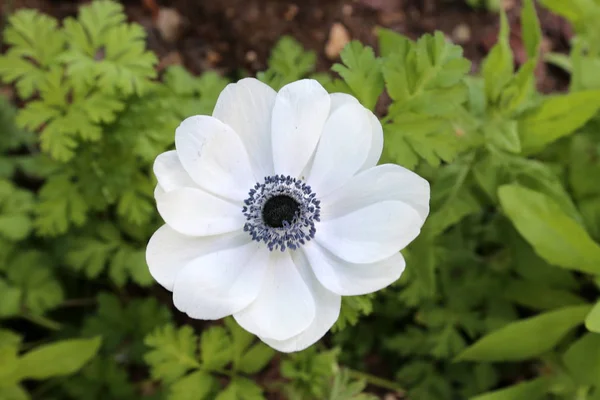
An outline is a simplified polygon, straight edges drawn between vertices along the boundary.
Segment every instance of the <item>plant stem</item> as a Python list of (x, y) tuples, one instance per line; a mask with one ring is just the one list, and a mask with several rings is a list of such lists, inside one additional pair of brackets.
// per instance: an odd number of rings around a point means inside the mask
[(354, 378), (366, 381), (370, 385), (391, 390), (399, 394), (405, 394), (405, 389), (404, 389), (396, 383), (390, 380), (378, 377), (374, 375), (352, 369), (346, 368), (350, 376)]
[(61, 324), (57, 322), (43, 316), (25, 313), (20, 316), (31, 322), (46, 328), (54, 331), (58, 331), (62, 328)]

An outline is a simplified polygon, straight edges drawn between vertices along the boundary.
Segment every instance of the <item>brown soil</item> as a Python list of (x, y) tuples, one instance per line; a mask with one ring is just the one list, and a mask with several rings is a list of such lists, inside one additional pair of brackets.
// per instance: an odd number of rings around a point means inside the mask
[[(465, 0), (172, 0), (124, 0), (130, 18), (146, 27), (149, 34), (149, 45), (161, 58), (160, 67), (181, 63), (196, 74), (212, 68), (234, 78), (252, 74), (265, 68), (270, 49), (282, 35), (291, 35), (318, 55), (318, 70), (327, 70), (337, 59), (326, 57), (325, 48), (333, 24), (342, 25), (352, 39), (356, 39), (376, 47), (375, 27), (387, 27), (413, 38), (440, 29), (453, 41), (463, 46), (467, 57), (473, 61), (473, 69), (477, 71), (481, 60), (496, 40), (498, 17), (484, 10), (475, 10), (466, 5)], [(539, 10), (544, 32), (544, 50), (565, 51), (572, 33), (567, 23), (544, 10)], [(34, 7), (59, 17), (76, 14), (78, 6), (85, 2), (74, 0), (11, 0), (3, 8)], [(546, 92), (564, 89), (568, 80), (560, 71), (541, 65), (537, 71), (539, 88)], [(509, 12), (513, 33), (511, 40), (517, 63), (523, 60), (523, 47), (519, 33), (519, 0), (504, 0)], [(175, 40), (166, 41), (158, 26), (173, 29), (179, 19), (181, 23), (180, 29), (175, 31)]]

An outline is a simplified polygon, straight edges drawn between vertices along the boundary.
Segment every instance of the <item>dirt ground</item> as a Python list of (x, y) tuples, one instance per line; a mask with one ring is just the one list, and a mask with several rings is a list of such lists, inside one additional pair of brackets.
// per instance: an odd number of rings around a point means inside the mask
[[(376, 45), (375, 27), (387, 27), (413, 38), (440, 29), (454, 42), (463, 46), (467, 57), (473, 61), (473, 69), (477, 71), (481, 60), (495, 41), (498, 29), (497, 16), (484, 10), (476, 10), (468, 6), (465, 0), (173, 0), (129, 0), (123, 2), (131, 19), (145, 26), (149, 33), (149, 46), (160, 55), (161, 67), (172, 64), (182, 64), (196, 74), (212, 68), (234, 78), (264, 69), (271, 47), (283, 35), (290, 35), (318, 54), (318, 70), (326, 70), (336, 61), (339, 50), (348, 39), (357, 39), (367, 44)], [(539, 9), (544, 33), (544, 51), (567, 51), (572, 32), (565, 20)], [(3, 12), (24, 7), (34, 7), (58, 17), (74, 15), (82, 1), (70, 0), (4, 0)], [(520, 28), (519, 18), (520, 0), (503, 0), (509, 15), (512, 31), (511, 42), (518, 64), (524, 59), (524, 51), (519, 32)], [(537, 71), (539, 89), (545, 92), (565, 89), (568, 77), (557, 69), (541, 64)]]

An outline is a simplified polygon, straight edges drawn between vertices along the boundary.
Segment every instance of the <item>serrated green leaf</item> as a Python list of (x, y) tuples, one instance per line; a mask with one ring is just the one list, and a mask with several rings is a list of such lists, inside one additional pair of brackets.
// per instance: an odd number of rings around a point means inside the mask
[(510, 120), (505, 120), (495, 124), (487, 125), (484, 130), (488, 141), (499, 149), (505, 151), (512, 153), (519, 153), (521, 150), (521, 144), (518, 131), (518, 125), (516, 121)]
[(429, 164), (436, 167), (443, 161), (451, 162), (459, 152), (468, 146), (468, 142), (461, 140), (450, 120), (439, 117), (433, 117), (422, 114), (403, 114), (394, 119), (393, 123), (384, 125), (384, 154), (395, 162), (410, 169), (414, 168), (421, 157)]
[(382, 28), (378, 28), (377, 33), (379, 44), (379, 49), (382, 57), (387, 57), (395, 53), (405, 56), (412, 47), (412, 41), (408, 38), (396, 32), (389, 29)]
[(600, 91), (582, 91), (561, 95), (549, 96), (542, 102), (540, 106), (525, 114), (519, 120), (519, 132), (523, 149), (528, 153), (538, 152), (546, 146), (562, 137), (572, 134), (594, 116), (600, 108)]
[(356, 324), (361, 316), (365, 316), (371, 314), (373, 310), (373, 295), (369, 294), (370, 295), (354, 296), (343, 296), (340, 315), (332, 329), (334, 332), (343, 330), (348, 326), (352, 326)]
[(97, 337), (90, 339), (75, 339), (65, 340), (37, 347), (24, 355), (19, 359), (18, 366), (18, 373), (20, 377), (32, 379), (46, 379), (50, 377), (69, 375), (81, 369), (91, 358), (95, 356), (99, 349), (101, 344), (101, 338)]
[(165, 325), (164, 327), (158, 328), (152, 333), (145, 338), (144, 343), (152, 349), (144, 355), (144, 360), (149, 364), (152, 377), (165, 380), (167, 382), (173, 382), (177, 380), (190, 370), (200, 368), (201, 364), (196, 360), (197, 352), (197, 339), (192, 328), (187, 326), (178, 329), (171, 325)]
[(257, 73), (257, 78), (271, 86), (273, 89), (278, 90), (285, 85), (304, 77), (314, 70), (316, 62), (316, 54), (311, 51), (305, 51), (300, 43), (290, 36), (283, 36), (275, 45), (272, 50), (269, 60), (269, 67), (266, 71)]
[(170, 322), (171, 316), (169, 309), (153, 298), (136, 298), (124, 305), (116, 296), (105, 293), (100, 293), (97, 298), (98, 307), (96, 313), (86, 318), (81, 332), (85, 336), (101, 335), (103, 339), (103, 348), (110, 352), (118, 352), (132, 360), (140, 361), (146, 348), (143, 344), (143, 338), (160, 326)]
[(138, 396), (133, 385), (129, 382), (129, 378), (126, 370), (114, 358), (98, 356), (91, 361), (76, 375), (64, 381), (63, 387), (68, 394), (74, 399), (99, 400), (109, 399), (130, 400), (136, 400)]
[(21, 302), (23, 307), (30, 312), (34, 314), (41, 314), (48, 310), (56, 307), (63, 301), (64, 295), (62, 287), (60, 283), (53, 274), (51, 270), (52, 263), (48, 261), (50, 255), (37, 251), (19, 252), (11, 262), (7, 272), (7, 276), (13, 284), (21, 289)]
[(261, 342), (259, 342), (248, 349), (241, 358), (237, 366), (240, 371), (249, 374), (254, 374), (265, 368), (266, 366), (275, 355), (275, 351)]
[(9, 19), (9, 26), (4, 33), (4, 41), (11, 46), (6, 54), (0, 57), (0, 76), (7, 82), (16, 82), (17, 91), (22, 98), (28, 98), (34, 94), (44, 77), (45, 72), (49, 66), (56, 62), (58, 56), (62, 53), (65, 40), (63, 33), (58, 29), (56, 20), (35, 10), (25, 9), (14, 13)]
[[(462, 82), (470, 67), (470, 62), (463, 57), (462, 48), (446, 41), (444, 36), (441, 32), (437, 32), (433, 35), (424, 35), (415, 43), (410, 46), (403, 44), (398, 52), (393, 52), (384, 59), (382, 70), (387, 90), (393, 101), (389, 113), (393, 115), (410, 112), (417, 113), (425, 113), (431, 115), (449, 115), (467, 100), (467, 88)], [(407, 51), (401, 55), (400, 51)]]
[(209, 399), (209, 396), (217, 384), (216, 379), (206, 372), (202, 371), (197, 371), (183, 377), (171, 385), (169, 394), (167, 398), (169, 400), (200, 400)]
[(83, 270), (89, 278), (93, 278), (97, 276), (104, 270), (106, 265), (112, 257), (115, 251), (117, 251), (121, 243), (119, 231), (112, 224), (101, 224), (95, 229), (94, 236), (76, 238), (69, 246), (66, 256), (66, 261), (68, 265), (76, 270)]
[(577, 222), (566, 214), (556, 202), (544, 194), (516, 185), (506, 185), (499, 188), (498, 193), (502, 207), (519, 232), (534, 248), (539, 255), (550, 263), (564, 268), (573, 269), (596, 274), (600, 274), (600, 248)]
[(153, 52), (146, 51), (145, 44), (146, 33), (140, 25), (125, 23), (126, 17), (123, 11), (123, 6), (116, 2), (105, 0), (92, 2), (89, 6), (80, 7), (80, 12), (77, 20), (69, 18), (64, 21), (64, 31), (71, 45), (68, 51), (61, 56), (61, 60), (67, 64), (67, 70), (70, 76), (76, 81), (88, 84), (94, 83), (101, 91), (109, 94), (114, 93), (117, 88), (125, 95), (136, 94), (143, 94), (149, 86), (149, 80), (156, 76), (154, 65), (158, 62)]
[(264, 400), (265, 398), (261, 387), (251, 380), (241, 377), (235, 377), (230, 383), (225, 390), (220, 393), (214, 400)]
[(340, 55), (343, 64), (336, 64), (332, 66), (332, 70), (338, 73), (343, 79), (357, 99), (368, 109), (374, 110), (376, 103), (384, 88), (384, 82), (379, 61), (375, 56), (373, 49), (363, 45), (357, 41), (352, 41), (343, 49)]
[(331, 388), (331, 390), (327, 398), (329, 400), (374, 400), (378, 398), (374, 395), (362, 393), (366, 386), (366, 382), (361, 380), (352, 380), (347, 369), (341, 369), (335, 376)]
[(554, 348), (567, 333), (582, 323), (591, 306), (587, 305), (566, 307), (515, 322), (511, 323), (496, 331), (490, 333), (469, 347), (458, 356), (457, 360), (463, 361), (467, 360), (474, 361), (517, 361), (524, 360), (538, 356)]
[(227, 364), (232, 361), (232, 344), (231, 339), (227, 334), (226, 330), (222, 327), (212, 327), (203, 332), (200, 339), (201, 359), (203, 368), (207, 370), (218, 370), (222, 368)]

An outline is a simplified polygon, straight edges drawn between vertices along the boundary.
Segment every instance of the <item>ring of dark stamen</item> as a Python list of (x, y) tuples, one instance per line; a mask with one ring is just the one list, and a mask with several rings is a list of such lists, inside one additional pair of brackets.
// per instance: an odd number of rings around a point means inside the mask
[(264, 177), (264, 182), (255, 184), (249, 191), (248, 196), (241, 211), (246, 218), (244, 229), (255, 241), (265, 243), (269, 250), (295, 250), (315, 237), (316, 229), (315, 224), (320, 221), (320, 203), (310, 186), (300, 180), (290, 176), (278, 175)]
[(262, 214), (265, 224), (273, 228), (281, 228), (287, 224), (291, 224), (297, 215), (300, 208), (300, 204), (296, 200), (289, 196), (285, 195), (275, 195), (266, 201), (263, 207)]

